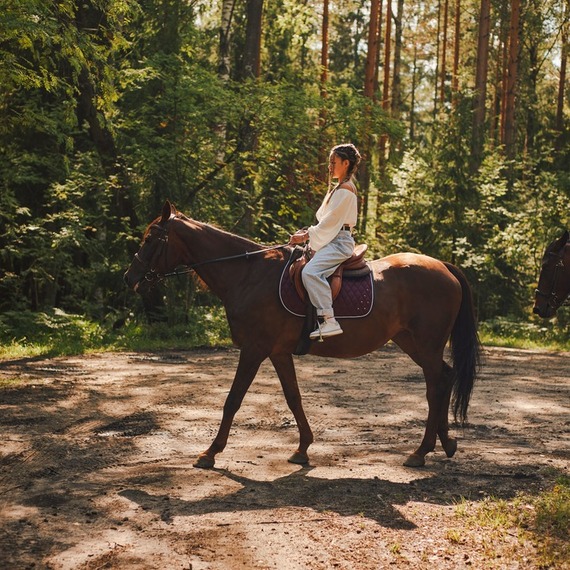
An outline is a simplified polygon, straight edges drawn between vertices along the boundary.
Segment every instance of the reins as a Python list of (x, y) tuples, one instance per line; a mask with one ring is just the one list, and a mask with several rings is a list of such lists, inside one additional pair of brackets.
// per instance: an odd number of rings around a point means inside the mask
[[(160, 246), (152, 255), (149, 261), (145, 261), (137, 252), (134, 259), (145, 268), (144, 280), (151, 283), (159, 282), (168, 277), (179, 276), (187, 274), (204, 265), (246, 258), (269, 251), (282, 249), (290, 245), (287, 244), (265, 247), (259, 250), (249, 251), (239, 254), (209, 259), (188, 265), (182, 265), (178, 267), (173, 271), (166, 273), (160, 273), (151, 267), (155, 259), (161, 256), (168, 242), (168, 237), (167, 228), (158, 224), (154, 224), (150, 227), (159, 231), (161, 235), (159, 238)], [(171, 216), (169, 221), (177, 216)]]
[(208, 264), (221, 262), (244, 258), (248, 259), (250, 257), (254, 255), (263, 253), (274, 250), (282, 249), (288, 246), (288, 244), (282, 244), (284, 245), (271, 246), (263, 249), (230, 256), (215, 258), (184, 266), (180, 269), (177, 269), (172, 272), (161, 274), (156, 273), (156, 277), (159, 279), (191, 273), (196, 268)]

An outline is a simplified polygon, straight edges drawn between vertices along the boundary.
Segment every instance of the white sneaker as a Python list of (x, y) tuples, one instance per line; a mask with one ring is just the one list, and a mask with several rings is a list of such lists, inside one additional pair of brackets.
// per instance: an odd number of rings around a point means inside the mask
[(343, 333), (343, 331), (336, 319), (332, 318), (333, 319), (326, 319), (323, 323), (319, 323), (318, 328), (309, 335), (310, 339), (314, 340), (318, 339), (321, 340), (324, 338), (341, 334)]

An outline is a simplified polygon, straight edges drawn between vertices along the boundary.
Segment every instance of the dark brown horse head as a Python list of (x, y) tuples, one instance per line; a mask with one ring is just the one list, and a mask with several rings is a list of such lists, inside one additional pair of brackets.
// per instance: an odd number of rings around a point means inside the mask
[(167, 260), (166, 250), (168, 245), (168, 225), (170, 220), (176, 216), (176, 208), (167, 200), (164, 205), (161, 216), (155, 219), (145, 230), (141, 246), (124, 275), (124, 281), (129, 287), (142, 294), (156, 284), (170, 268), (166, 266)]
[(533, 312), (544, 318), (549, 318), (553, 316), (559, 307), (563, 304), (570, 294), (570, 253), (569, 232), (565, 231), (561, 237), (553, 242), (547, 247), (542, 260), (542, 266), (539, 278), (538, 287), (535, 293), (535, 300)]

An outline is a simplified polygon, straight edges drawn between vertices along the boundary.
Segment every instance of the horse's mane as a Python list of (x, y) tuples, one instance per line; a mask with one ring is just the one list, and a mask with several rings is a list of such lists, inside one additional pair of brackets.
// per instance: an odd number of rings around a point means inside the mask
[(252, 246), (258, 249), (263, 249), (265, 246), (250, 239), (228, 231), (218, 227), (215, 224), (198, 221), (189, 217), (182, 213), (177, 211), (176, 213), (176, 217), (186, 222), (197, 225), (203, 228), (208, 229), (218, 234), (221, 234), (230, 238), (234, 241), (241, 244), (250, 250)]

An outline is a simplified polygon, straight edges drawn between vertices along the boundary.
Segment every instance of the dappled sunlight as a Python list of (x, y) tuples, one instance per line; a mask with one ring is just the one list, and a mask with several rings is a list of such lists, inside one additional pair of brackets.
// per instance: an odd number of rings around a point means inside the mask
[[(109, 354), (49, 361), (31, 360), (0, 364), (0, 373), (21, 380), (0, 392), (0, 422), (6, 441), (0, 453), (0, 485), (3, 527), (19, 549), (1, 553), (8, 560), (30, 560), (39, 554), (55, 568), (74, 568), (93, 558), (125, 565), (148, 565), (149, 560), (214, 561), (213, 540), (231, 562), (230, 552), (250, 560), (269, 560), (275, 551), (285, 556), (292, 540), (303, 546), (298, 565), (309, 567), (316, 548), (331, 565), (339, 556), (356, 563), (360, 552), (368, 552), (379, 568), (398, 551), (419, 563), (424, 555), (436, 556), (442, 544), (459, 560), (461, 544), (451, 546), (445, 528), (455, 528), (454, 508), (464, 500), (478, 502), (489, 496), (510, 500), (521, 491), (536, 492), (559, 473), (567, 472), (570, 406), (565, 356), (489, 350), (479, 383), (475, 387), (466, 427), (451, 426), (451, 433), (458, 438), (458, 453), (450, 460), (438, 445), (423, 469), (408, 469), (401, 464), (422, 438), (427, 407), (421, 373), (399, 349), (389, 347), (360, 359), (340, 360), (305, 357), (296, 359), (300, 387), (315, 440), (309, 450), (309, 466), (303, 467), (286, 462), (298, 444), (298, 431), (271, 364), (264, 364), (237, 414), (226, 449), (218, 456), (215, 469), (195, 469), (192, 463), (214, 438), (237, 361), (238, 351), (191, 351), (159, 355)], [(185, 555), (179, 544), (189, 545)]]

